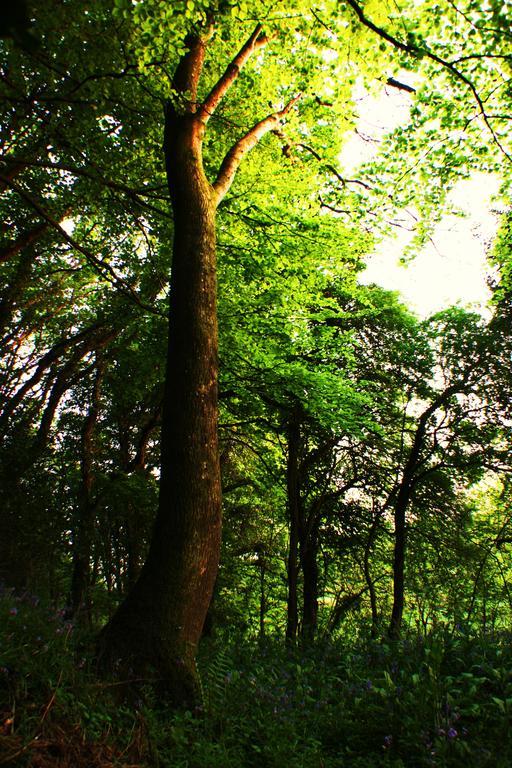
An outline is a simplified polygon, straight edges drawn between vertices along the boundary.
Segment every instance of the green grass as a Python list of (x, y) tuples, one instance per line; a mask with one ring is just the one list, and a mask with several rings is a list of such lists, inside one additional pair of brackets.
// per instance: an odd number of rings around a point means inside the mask
[(199, 661), (204, 699), (194, 712), (173, 712), (156, 702), (148, 689), (128, 704), (120, 699), (118, 686), (95, 678), (91, 661), (92, 636), (79, 632), (56, 611), (37, 604), (31, 596), (5, 596), (0, 602), (0, 764), (27, 766), (157, 766), (164, 768), (345, 768), (451, 766), (504, 768), (512, 764), (512, 738), (509, 727), (512, 711), (512, 653), (510, 637), (447, 636), (410, 637), (399, 643), (324, 644), (302, 649), (288, 649), (278, 640), (262, 645), (246, 643), (210, 643), (202, 647)]

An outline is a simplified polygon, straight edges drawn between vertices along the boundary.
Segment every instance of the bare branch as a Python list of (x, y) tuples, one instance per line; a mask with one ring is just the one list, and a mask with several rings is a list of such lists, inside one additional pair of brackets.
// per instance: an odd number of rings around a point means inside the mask
[[(372, 189), (372, 187), (362, 180), (356, 179), (347, 179), (342, 176), (332, 164), (326, 162), (325, 166), (340, 182), (344, 187), (348, 184), (354, 184), (359, 185), (368, 190)], [(307, 151), (319, 162), (324, 162), (324, 161), (320, 154), (310, 146), (303, 143), (298, 143), (297, 146)]]
[(497, 59), (501, 60), (510, 61), (511, 55), (509, 54), (494, 54), (485, 53), (481, 54), (472, 54), (464, 56), (459, 57), (453, 60), (452, 64), (458, 64), (462, 62), (474, 60), (487, 59)]
[(469, 16), (466, 13), (456, 6), (453, 0), (447, 0), (450, 6), (475, 30), (481, 33), (484, 32), (498, 33), (506, 37), (511, 38), (512, 34), (504, 28), (497, 29), (496, 27), (481, 26), (473, 22)]
[(238, 141), (233, 146), (226, 155), (222, 163), (216, 180), (213, 185), (213, 187), (217, 195), (217, 206), (226, 194), (231, 186), (241, 162), (251, 149), (254, 148), (264, 135), (277, 128), (292, 108), (298, 101), (303, 94), (299, 94), (289, 101), (287, 105), (281, 110), (266, 117), (255, 125)]
[(206, 124), (229, 89), (237, 78), (241, 69), (256, 50), (263, 47), (268, 43), (269, 39), (266, 35), (262, 35), (262, 25), (258, 24), (249, 38), (227, 67), (224, 73), (212, 89), (204, 101), (198, 112), (198, 116), (201, 121)]
[(323, 208), (329, 209), (335, 213), (340, 214), (345, 214), (349, 215), (354, 212), (347, 209), (340, 209), (324, 201), (320, 195), (319, 198), (320, 206)]
[(365, 15), (363, 10), (355, 0), (346, 0), (347, 4), (353, 9), (362, 24), (374, 32), (400, 50), (414, 55), (418, 55), (418, 50), (414, 47), (400, 41), (380, 27), (376, 25), (369, 19)]

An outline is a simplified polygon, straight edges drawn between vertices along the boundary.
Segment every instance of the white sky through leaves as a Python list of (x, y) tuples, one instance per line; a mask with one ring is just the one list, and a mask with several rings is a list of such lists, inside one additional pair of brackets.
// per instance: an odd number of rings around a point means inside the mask
[[(470, 179), (459, 182), (449, 196), (449, 203), (462, 212), (464, 216), (447, 213), (436, 228), (431, 241), (416, 258), (405, 264), (399, 263), (403, 252), (412, 236), (407, 230), (397, 230), (396, 237), (384, 240), (367, 260), (368, 267), (361, 275), (360, 281), (365, 284), (376, 283), (389, 290), (397, 290), (410, 308), (422, 317), (456, 304), (484, 313), (490, 294), (488, 283), (490, 268), (485, 256), (497, 229), (498, 217), (492, 211), (492, 199), (499, 191), (499, 178), (479, 172)], [(377, 153), (379, 138), (408, 119), (411, 95), (387, 85), (379, 96), (370, 96), (362, 90), (356, 96), (360, 115), (356, 132), (348, 141), (339, 158), (345, 174), (357, 176), (357, 167)], [(412, 86), (410, 73), (405, 73), (399, 77)]]

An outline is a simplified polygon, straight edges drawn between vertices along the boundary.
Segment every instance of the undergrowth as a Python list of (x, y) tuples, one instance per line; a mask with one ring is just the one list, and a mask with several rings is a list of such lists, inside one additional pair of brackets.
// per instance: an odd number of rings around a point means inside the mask
[(124, 704), (117, 685), (96, 679), (92, 667), (92, 636), (76, 630), (60, 611), (38, 604), (34, 596), (6, 594), (0, 601), (0, 764), (21, 767), (126, 768), (314, 768), (352, 768), (460, 766), (504, 768), (512, 765), (512, 739), (509, 728), (512, 705), (512, 651), (509, 637), (476, 637), (436, 634), (426, 638), (410, 637), (399, 643), (322, 644), (301, 649), (286, 648), (280, 640), (263, 644), (210, 642), (202, 647), (199, 662), (203, 700), (194, 711), (172, 712), (155, 700), (150, 690), (142, 689), (141, 697)]

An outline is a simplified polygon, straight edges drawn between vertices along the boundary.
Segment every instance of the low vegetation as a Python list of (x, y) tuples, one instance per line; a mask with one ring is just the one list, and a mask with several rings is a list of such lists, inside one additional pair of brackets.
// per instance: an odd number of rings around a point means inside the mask
[(509, 766), (512, 760), (512, 740), (509, 725), (512, 708), (512, 650), (510, 634), (476, 636), (462, 630), (408, 636), (400, 642), (351, 641), (346, 638), (302, 648), (290, 648), (275, 640), (261, 643), (207, 641), (201, 648), (199, 664), (203, 701), (193, 710), (172, 710), (156, 698), (152, 688), (134, 672), (129, 698), (119, 696), (119, 682), (99, 681), (93, 670), (91, 635), (75, 628), (62, 611), (40, 604), (34, 596), (9, 594), (1, 599), (1, 641), (0, 694), (2, 702), (0, 748), (0, 764), (44, 768), (48, 766), (100, 767), (238, 768), (243, 765), (258, 768), (326, 768), (390, 766)]

